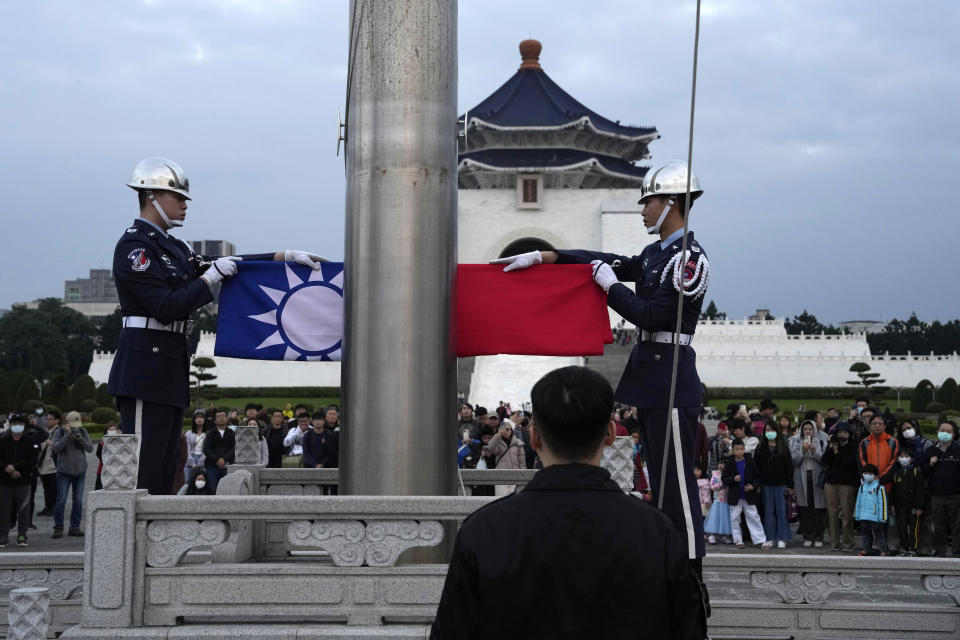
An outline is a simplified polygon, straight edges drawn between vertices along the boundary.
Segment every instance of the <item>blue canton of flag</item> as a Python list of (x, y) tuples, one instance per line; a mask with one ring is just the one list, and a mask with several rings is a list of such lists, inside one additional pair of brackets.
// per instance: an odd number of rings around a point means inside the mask
[(240, 261), (236, 276), (223, 282), (220, 295), (215, 355), (238, 358), (272, 360), (340, 360), (343, 335), (343, 263), (323, 262), (319, 271), (293, 263), (261, 261)]

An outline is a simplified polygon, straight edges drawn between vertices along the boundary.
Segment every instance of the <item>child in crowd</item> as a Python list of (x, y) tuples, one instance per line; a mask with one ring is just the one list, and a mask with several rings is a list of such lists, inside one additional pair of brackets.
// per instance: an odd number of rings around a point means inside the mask
[(917, 556), (920, 531), (920, 519), (926, 504), (927, 496), (926, 486), (923, 473), (912, 457), (910, 449), (902, 448), (894, 468), (894, 475), (890, 499), (890, 510), (896, 520), (901, 556)]
[(694, 475), (697, 480), (702, 515), (706, 517), (710, 509), (712, 501), (710, 485), (709, 479), (704, 477), (704, 469), (698, 464), (694, 466)]
[(888, 515), (886, 490), (878, 481), (878, 468), (872, 464), (865, 464), (862, 470), (862, 482), (857, 497), (855, 509), (855, 520), (859, 522), (863, 541), (863, 548), (857, 556), (887, 555), (886, 538), (884, 528)]
[(765, 545), (767, 540), (756, 508), (761, 499), (758, 487), (761, 482), (760, 473), (752, 457), (746, 455), (744, 441), (737, 439), (732, 442), (733, 455), (725, 463), (722, 475), (723, 484), (728, 488), (727, 499), (730, 509), (729, 514), (733, 540), (739, 550), (744, 548), (740, 523), (740, 514), (744, 513), (752, 542), (758, 545)]
[(706, 516), (704, 526), (708, 544), (716, 544), (716, 536), (720, 534), (724, 543), (731, 544), (731, 530), (730, 509), (727, 500), (727, 489), (722, 480), (722, 474), (725, 464), (720, 462), (717, 470), (712, 472), (709, 482), (709, 487), (713, 493), (713, 502)]

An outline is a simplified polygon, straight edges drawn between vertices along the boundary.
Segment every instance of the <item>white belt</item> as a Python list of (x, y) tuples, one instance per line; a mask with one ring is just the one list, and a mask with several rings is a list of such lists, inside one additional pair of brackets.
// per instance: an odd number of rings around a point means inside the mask
[(651, 332), (647, 330), (638, 330), (638, 340), (645, 342), (652, 342), (669, 344), (673, 344), (675, 335), (679, 336), (678, 341), (680, 345), (688, 346), (691, 342), (694, 335), (688, 334), (676, 334), (672, 332), (666, 331)]
[(125, 328), (138, 328), (165, 331), (187, 335), (192, 333), (194, 324), (192, 320), (182, 321), (175, 321), (172, 323), (164, 324), (153, 318), (138, 316), (124, 316), (122, 326)]

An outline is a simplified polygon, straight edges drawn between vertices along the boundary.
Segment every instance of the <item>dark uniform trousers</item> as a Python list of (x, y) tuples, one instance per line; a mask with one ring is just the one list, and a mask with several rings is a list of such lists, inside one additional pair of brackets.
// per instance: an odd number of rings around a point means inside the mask
[[(690, 557), (702, 558), (705, 553), (703, 521), (697, 481), (693, 473), (694, 453), (699, 413), (699, 408), (678, 408), (679, 425), (674, 426), (680, 433), (682, 469), (678, 474), (676, 451), (672, 437), (667, 457), (663, 457), (667, 432), (668, 415), (666, 409), (638, 409), (639, 432), (649, 475), (651, 490), (657, 504), (663, 491), (663, 505), (662, 510), (682, 534)], [(686, 504), (682, 498), (680, 491), (681, 480), (686, 488)], [(666, 484), (662, 488), (660, 483), (664, 465), (666, 468)]]
[[(189, 370), (191, 353), (189, 319), (194, 311), (214, 300), (207, 283), (200, 278), (203, 271), (202, 263), (212, 258), (195, 254), (187, 244), (162, 232), (142, 218), (138, 218), (122, 235), (115, 248), (113, 272), (123, 317), (135, 317), (138, 321), (122, 328), (108, 383), (108, 390), (116, 398), (121, 417), (122, 432), (139, 434), (139, 460), (138, 487), (159, 495), (170, 494), (176, 472), (178, 451), (184, 408), (189, 405)], [(273, 260), (273, 253), (241, 256), (246, 260)]]
[[(680, 345), (675, 403), (678, 413), (681, 468), (677, 465), (677, 453), (672, 436), (669, 450), (664, 458), (674, 348), (671, 343), (637, 340), (615, 394), (616, 401), (637, 407), (641, 439), (653, 494), (657, 500), (664, 493), (662, 510), (680, 531), (689, 557), (698, 559), (704, 556), (703, 520), (696, 480), (693, 474), (694, 454), (702, 386), (696, 370), (695, 352), (690, 345)], [(611, 265), (620, 282), (635, 282), (635, 291), (622, 284), (615, 284), (608, 290), (607, 305), (641, 330), (672, 333), (675, 329), (679, 297), (678, 282), (672, 275), (679, 262), (680, 239), (663, 248), (659, 242), (650, 243), (638, 256), (625, 256), (609, 253), (578, 250), (558, 250), (558, 263), (586, 263), (597, 259)], [(683, 269), (686, 289), (705, 287), (706, 255), (692, 233), (688, 232), (688, 259), (678, 266)], [(685, 297), (681, 329), (684, 334), (694, 334), (704, 298), (702, 293)], [(661, 472), (666, 465), (666, 485), (661, 487)]]
[(120, 395), (116, 400), (121, 419), (120, 426), (123, 433), (138, 435), (138, 458), (139, 462), (137, 487), (148, 490), (151, 495), (165, 495), (171, 493), (176, 471), (179, 443), (183, 427), (184, 408), (171, 406)]

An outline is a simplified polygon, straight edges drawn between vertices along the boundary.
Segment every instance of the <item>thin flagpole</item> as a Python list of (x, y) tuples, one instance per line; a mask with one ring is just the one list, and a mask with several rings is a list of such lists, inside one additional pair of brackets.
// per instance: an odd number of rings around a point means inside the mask
[[(678, 379), (679, 339), (682, 328), (683, 309), (685, 296), (683, 292), (685, 284), (683, 274), (688, 245), (687, 236), (689, 225), (690, 194), (691, 188), (693, 139), (700, 22), (700, 0), (697, 0), (694, 47), (688, 142), (686, 194), (684, 205), (684, 220), (681, 253), (681, 272), (679, 297), (673, 346), (673, 358), (665, 442), (658, 500), (658, 507), (662, 510), (664, 501), (667, 463), (671, 441), (676, 440), (674, 444), (676, 451), (678, 478), (683, 478), (684, 471), (681, 465), (682, 460), (679, 435), (678, 413), (675, 408), (677, 377)], [(679, 488), (682, 502), (687, 503), (685, 482)], [(692, 537), (688, 531), (688, 549), (695, 549)], [(685, 505), (687, 513), (690, 505)]]

